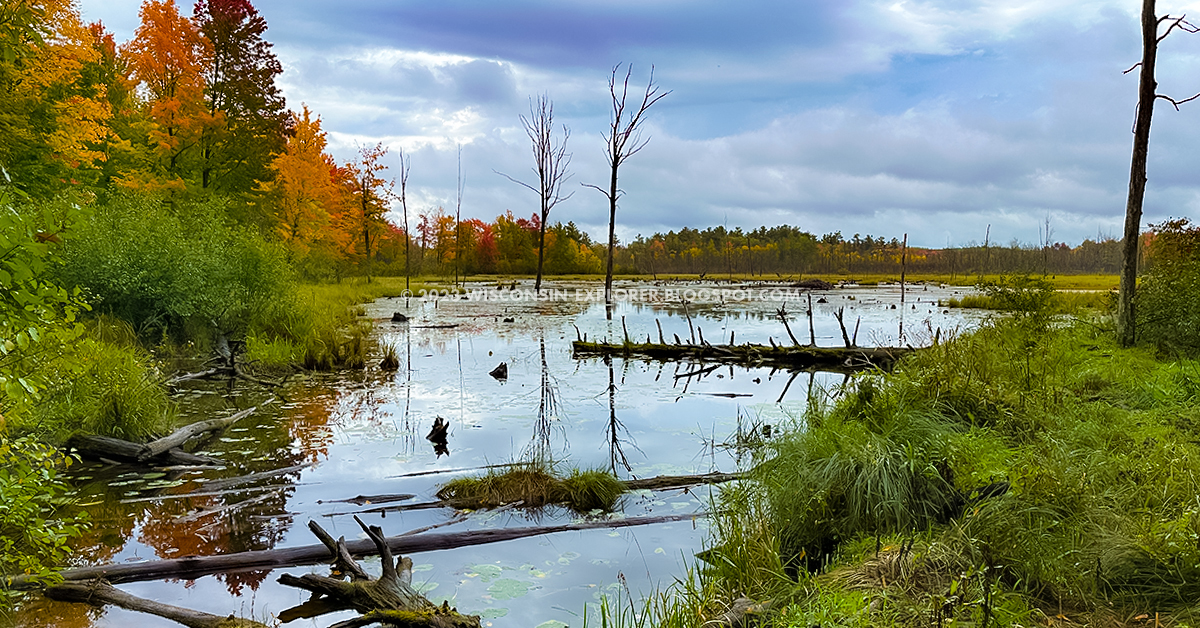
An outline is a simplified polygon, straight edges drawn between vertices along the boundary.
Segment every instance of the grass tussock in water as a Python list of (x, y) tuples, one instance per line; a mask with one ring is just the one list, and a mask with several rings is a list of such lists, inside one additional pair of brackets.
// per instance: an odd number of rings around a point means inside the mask
[(720, 617), (740, 599), (773, 600), (766, 626), (1022, 625), (1132, 625), (1138, 615), (1165, 625), (1193, 625), (1200, 617), (1200, 363), (1186, 359), (1161, 360), (1143, 349), (1121, 349), (1092, 321), (1069, 323), (1053, 317), (1039, 295), (1016, 295), (1037, 306), (997, 318), (976, 331), (905, 358), (890, 375), (860, 375), (834, 403), (814, 404), (792, 428), (758, 450), (750, 481), (723, 488), (717, 500), (710, 548), (700, 555), (694, 582), (681, 582), (634, 612), (608, 615), (615, 625), (694, 625)]
[(559, 477), (546, 467), (535, 465), (519, 465), (502, 472), (490, 472), (484, 476), (458, 478), (446, 483), (437, 493), (438, 498), (458, 508), (473, 509), (493, 508), (519, 502), (526, 508), (537, 508), (548, 505), (562, 505), (580, 513), (586, 513), (598, 510), (607, 512), (614, 509), (625, 489), (619, 480), (607, 472), (592, 470), (582, 471), (575, 468), (567, 477)]

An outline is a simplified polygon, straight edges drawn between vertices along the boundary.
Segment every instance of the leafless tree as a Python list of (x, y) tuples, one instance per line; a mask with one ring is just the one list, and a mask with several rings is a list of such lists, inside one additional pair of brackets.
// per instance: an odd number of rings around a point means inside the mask
[(410, 243), (411, 239), (410, 235), (406, 197), (406, 190), (410, 167), (410, 157), (404, 153), (403, 149), (398, 149), (400, 193), (399, 199), (402, 207), (403, 219), (403, 226), (405, 241), (405, 265), (406, 293), (410, 293)]
[[(1143, 46), (1143, 59), (1125, 72), (1129, 73), (1140, 66), (1138, 106), (1134, 129), (1134, 139), (1128, 195), (1127, 200), (1117, 314), (1117, 336), (1122, 345), (1130, 346), (1136, 341), (1136, 322), (1134, 308), (1134, 300), (1138, 267), (1138, 252), (1146, 181), (1148, 145), (1154, 102), (1160, 98), (1170, 102), (1177, 110), (1180, 104), (1199, 98), (1200, 94), (1179, 100), (1156, 92), (1155, 68), (1158, 46), (1175, 28), (1192, 33), (1200, 32), (1199, 28), (1186, 21), (1185, 17), (1157, 16), (1155, 10), (1155, 0), (1143, 0), (1141, 19)], [(1160, 36), (1159, 32), (1165, 23), (1166, 29)]]
[[(610, 217), (605, 287), (606, 306), (612, 306), (612, 282), (615, 241), (615, 216), (618, 200), (622, 194), (618, 187), (618, 168), (630, 157), (645, 147), (650, 139), (641, 137), (640, 128), (648, 109), (671, 92), (663, 92), (654, 82), (652, 65), (650, 76), (640, 102), (628, 103), (629, 85), (632, 73), (632, 63), (628, 67), (623, 81), (618, 79), (620, 63), (611, 72), (609, 86), (612, 105), (612, 117), (609, 131), (605, 136), (606, 143), (605, 152), (610, 168), (610, 184), (607, 190), (593, 184), (583, 184), (603, 193), (609, 201)], [(611, 319), (611, 307), (607, 312)]]
[(561, 140), (554, 138), (553, 105), (547, 94), (541, 94), (536, 100), (530, 99), (530, 117), (520, 116), (522, 124), (530, 140), (535, 163), (533, 170), (538, 179), (537, 188), (503, 173), (496, 173), (540, 195), (540, 228), (537, 273), (534, 290), (539, 292), (543, 271), (546, 231), (549, 213), (557, 204), (570, 198), (574, 192), (562, 195), (562, 186), (570, 178), (569, 167), (571, 155), (565, 151), (570, 132), (567, 126), (563, 124)]
[(455, 258), (454, 262), (455, 274), (455, 286), (457, 289), (459, 278), (459, 266), (462, 255), (461, 236), (461, 204), (465, 183), (462, 171), (462, 146), (458, 144), (457, 149), (458, 168), (457, 187), (457, 196), (455, 216)]

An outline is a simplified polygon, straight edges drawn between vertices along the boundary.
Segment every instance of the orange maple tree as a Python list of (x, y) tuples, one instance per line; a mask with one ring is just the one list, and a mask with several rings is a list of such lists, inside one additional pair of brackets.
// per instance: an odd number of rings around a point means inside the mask
[(206, 132), (210, 133), (223, 125), (223, 113), (208, 109), (204, 99), (204, 71), (211, 52), (211, 46), (191, 19), (180, 15), (173, 0), (145, 0), (140, 11), (141, 22), (133, 39), (121, 50), (129, 63), (132, 79), (148, 93), (147, 111), (151, 126), (147, 132), (155, 160), (140, 172), (123, 173), (122, 182), (128, 187), (177, 190), (185, 189), (185, 178), (198, 156), (193, 155), (200, 140)]

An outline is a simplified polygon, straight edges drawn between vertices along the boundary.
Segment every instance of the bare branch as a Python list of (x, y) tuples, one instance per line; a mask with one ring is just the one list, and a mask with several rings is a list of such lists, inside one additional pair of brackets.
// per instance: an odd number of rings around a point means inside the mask
[(1199, 28), (1185, 20), (1186, 15), (1182, 15), (1177, 18), (1172, 18), (1168, 15), (1164, 15), (1158, 19), (1158, 25), (1168, 20), (1172, 20), (1170, 25), (1164, 33), (1157, 38), (1156, 42), (1162, 42), (1176, 27), (1186, 32), (1195, 33), (1200, 32)]
[(1143, 64), (1139, 61), (1132, 66), (1126, 70), (1121, 73), (1123, 74), (1128, 74), (1142, 65)]
[(505, 178), (514, 183), (516, 183), (534, 192), (538, 194), (539, 190), (524, 182), (514, 178), (506, 174), (493, 169), (493, 172)]
[(1171, 103), (1178, 112), (1179, 110), (1179, 105), (1195, 100), (1200, 97), (1200, 92), (1194, 95), (1184, 99), (1177, 100), (1169, 96), (1161, 94), (1155, 94), (1155, 98), (1163, 99)]

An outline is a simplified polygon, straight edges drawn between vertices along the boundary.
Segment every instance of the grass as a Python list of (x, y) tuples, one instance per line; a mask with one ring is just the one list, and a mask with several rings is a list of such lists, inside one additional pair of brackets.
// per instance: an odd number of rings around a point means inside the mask
[(1200, 616), (1200, 367), (1192, 360), (1161, 361), (1143, 349), (1120, 349), (1094, 319), (1068, 323), (1043, 315), (999, 316), (973, 333), (946, 341), (902, 360), (892, 374), (862, 374), (835, 402), (810, 408), (792, 430), (770, 440), (756, 452), (750, 480), (721, 490), (714, 508), (712, 536), (694, 568), (697, 574), (627, 612), (610, 605), (606, 625), (689, 625), (675, 618), (690, 616), (694, 626), (717, 618), (739, 598), (774, 601), (763, 626), (1028, 625), (1038, 624), (1127, 625), (1140, 615), (1167, 625), (1192, 625)]
[(140, 442), (169, 431), (174, 419), (174, 409), (161, 382), (161, 374), (149, 354), (140, 345), (136, 334), (128, 324), (107, 315), (88, 320), (86, 333), (65, 349), (65, 361), (78, 369), (66, 377), (56, 378), (42, 394), (42, 398), (25, 412), (15, 413), (7, 426), (17, 434), (32, 434), (50, 443), (60, 443), (76, 432), (102, 435)]
[(562, 505), (582, 514), (597, 511), (610, 512), (615, 508), (625, 489), (623, 484), (609, 473), (593, 470), (583, 471), (576, 469), (565, 477), (558, 477), (547, 467), (531, 464), (520, 464), (502, 472), (490, 472), (483, 476), (458, 478), (444, 484), (437, 494), (438, 498), (448, 502), (456, 508), (467, 509), (493, 508), (520, 502), (527, 508), (538, 508), (552, 504)]
[[(1114, 297), (1110, 292), (1104, 291), (1071, 290), (1060, 289), (1054, 295), (1053, 311), (1060, 313), (1072, 313), (1087, 309), (1098, 311), (1106, 311), (1110, 309), (1114, 301)], [(974, 309), (1003, 309), (995, 297), (985, 294), (968, 294), (961, 297), (955, 297), (939, 302), (939, 307)]]

